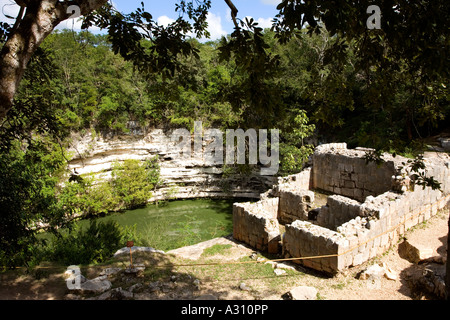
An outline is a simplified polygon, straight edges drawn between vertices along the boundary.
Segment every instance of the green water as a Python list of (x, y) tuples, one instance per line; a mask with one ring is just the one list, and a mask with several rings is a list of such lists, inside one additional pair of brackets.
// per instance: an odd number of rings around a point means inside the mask
[[(241, 201), (237, 200), (221, 200), (198, 199), (194, 200), (180, 200), (168, 202), (163, 205), (152, 204), (144, 208), (126, 211), (109, 215), (105, 217), (97, 218), (97, 221), (108, 221), (113, 220), (117, 222), (122, 226), (134, 227), (137, 235), (137, 239), (128, 239), (134, 241), (135, 246), (149, 246), (161, 250), (166, 251), (188, 245), (191, 245), (217, 237), (229, 235), (232, 231), (232, 211), (233, 203)], [(81, 227), (85, 227), (89, 224), (89, 220), (84, 220), (77, 222)]]

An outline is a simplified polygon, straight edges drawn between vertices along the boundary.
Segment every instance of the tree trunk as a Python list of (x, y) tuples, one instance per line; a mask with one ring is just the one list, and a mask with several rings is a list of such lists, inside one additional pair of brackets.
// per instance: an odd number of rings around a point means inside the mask
[(447, 300), (450, 300), (450, 207), (449, 209), (449, 220), (448, 224), (449, 228), (449, 232), (447, 238), (447, 253), (446, 272), (446, 294)]
[[(22, 6), (22, 11), (26, 14), (19, 14), (14, 27), (0, 53), (0, 121), (3, 120), (7, 113), (12, 107), (14, 98), (27, 66), (33, 54), (43, 41), (54, 29), (59, 23), (69, 18), (73, 14), (72, 10), (68, 12), (69, 4), (60, 2), (56, 0), (42, 0), (38, 1), (15, 1)], [(78, 2), (80, 15), (85, 15), (99, 8), (107, 2), (107, 0), (87, 0)]]

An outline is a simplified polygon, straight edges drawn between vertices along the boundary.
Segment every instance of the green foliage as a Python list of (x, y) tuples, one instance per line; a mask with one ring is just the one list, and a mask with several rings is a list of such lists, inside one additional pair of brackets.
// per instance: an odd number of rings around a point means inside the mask
[(433, 178), (433, 177), (427, 176), (426, 171), (426, 164), (424, 163), (424, 159), (423, 155), (418, 155), (415, 159), (407, 161), (409, 167), (409, 171), (413, 173), (412, 176), (413, 183), (422, 186), (423, 190), (426, 187), (430, 187), (434, 190), (441, 190), (441, 183)]
[(80, 215), (89, 217), (107, 214), (109, 212), (132, 208), (145, 205), (152, 195), (152, 191), (160, 182), (160, 169), (157, 156), (142, 163), (137, 160), (126, 160), (122, 163), (117, 162), (113, 164), (112, 173), (112, 179), (108, 181), (97, 180), (90, 176), (83, 177), (81, 181), (68, 182), (62, 189), (58, 197), (65, 210), (73, 215)]
[(422, 70), (422, 78), (447, 75), (448, 77), (449, 61), (442, 53), (449, 51), (448, 35), (449, 23), (439, 12), (448, 12), (450, 6), (447, 0), (425, 1), (382, 1), (378, 4), (382, 13), (381, 30), (368, 30), (366, 24), (369, 16), (366, 12), (371, 1), (340, 1), (338, 6), (333, 2), (325, 0), (313, 0), (300, 4), (300, 1), (292, 1), (284, 0), (278, 6), (279, 13), (275, 20), (274, 29), (281, 40), (285, 41), (294, 35), (305, 27), (312, 33), (319, 33), (324, 27), (338, 40), (330, 49), (330, 55), (334, 55), (334, 59), (339, 59), (346, 54), (346, 50), (350, 41), (354, 40), (358, 41), (358, 54), (364, 63), (380, 66), (385, 70), (406, 62), (411, 71)]
[(222, 61), (232, 61), (236, 66), (229, 89), (227, 89), (227, 98), (235, 110), (242, 110), (244, 123), (245, 127), (261, 128), (273, 123), (272, 120), (276, 119), (276, 115), (280, 116), (283, 109), (283, 102), (277, 98), (281, 93), (280, 88), (274, 84), (274, 78), (278, 74), (280, 63), (280, 57), (272, 52), (268, 44), (263, 30), (253, 18), (245, 18), (241, 23), (241, 27), (236, 27), (234, 31), (228, 39), (223, 37), (220, 42), (218, 57)]
[(288, 131), (282, 134), (284, 141), (280, 145), (280, 175), (287, 175), (300, 172), (303, 168), (309, 157), (314, 151), (314, 146), (310, 144), (305, 144), (304, 140), (312, 135), (315, 129), (315, 125), (309, 124), (309, 120), (304, 110), (299, 110), (295, 115), (291, 125), (288, 127)]
[[(407, 174), (411, 177), (413, 185), (420, 185), (424, 190), (427, 186), (435, 190), (441, 190), (441, 182), (437, 181), (434, 177), (427, 175), (427, 171), (426, 166), (423, 155), (419, 154), (413, 159), (407, 160), (406, 162), (402, 162), (402, 166), (398, 169), (406, 169)], [(374, 151), (370, 151), (365, 154), (365, 159), (366, 163), (373, 162), (380, 166), (386, 162), (382, 157), (382, 150), (376, 150)], [(396, 156), (395, 152), (393, 156)]]
[[(310, 34), (313, 46), (317, 53), (317, 59), (311, 70), (318, 70), (319, 77), (311, 81), (309, 97), (311, 107), (305, 107), (322, 132), (329, 138), (344, 140), (353, 145), (395, 150), (401, 152), (410, 146), (414, 139), (432, 135), (446, 127), (449, 118), (448, 71), (448, 59), (441, 53), (448, 51), (448, 21), (444, 21), (438, 12), (449, 10), (449, 1), (422, 1), (416, 2), (386, 1), (379, 4), (382, 14), (381, 30), (367, 30), (366, 23), (369, 16), (366, 12), (369, 2), (360, 2), (342, 1), (338, 7), (332, 1), (314, 0), (303, 4), (296, 1), (283, 1), (278, 5), (279, 14), (275, 20), (273, 30), (283, 46), (295, 41), (304, 40), (305, 29)], [(314, 40), (323, 37), (322, 46), (314, 46)]]
[[(142, 73), (151, 75), (158, 73), (166, 77), (174, 76), (175, 73), (185, 73), (186, 67), (180, 59), (181, 56), (198, 55), (197, 50), (190, 42), (186, 41), (186, 36), (189, 32), (193, 32), (198, 36), (207, 35), (206, 26), (207, 13), (211, 5), (211, 1), (183, 1), (175, 7), (180, 14), (178, 19), (166, 26), (161, 26), (155, 21), (150, 13), (145, 10), (143, 1), (142, 7), (129, 14), (122, 14), (114, 9), (111, 4), (106, 4), (99, 10), (87, 15), (84, 19), (84, 25), (89, 26), (93, 24), (108, 30), (108, 36), (113, 52), (122, 56), (125, 60), (129, 61)], [(189, 19), (184, 19), (184, 14), (188, 15)]]
[(145, 164), (141, 164), (138, 160), (126, 160), (121, 163), (114, 163), (112, 167), (112, 178), (111, 183), (114, 195), (119, 199), (124, 208), (131, 208), (145, 204), (151, 198), (155, 180), (155, 170), (152, 168), (148, 174)]
[[(205, 20), (212, 1), (179, 1), (176, 7), (181, 17), (167, 26), (160, 26), (143, 6), (131, 14), (121, 15), (108, 4), (85, 17), (84, 26), (95, 25), (108, 29), (108, 35), (95, 35), (89, 32), (56, 31), (46, 38), (27, 68), (13, 107), (0, 127), (0, 217), (1, 263), (10, 266), (30, 262), (38, 243), (33, 226), (41, 222), (54, 229), (65, 223), (64, 214), (100, 215), (112, 211), (144, 204), (159, 181), (159, 168), (157, 159), (141, 164), (131, 161), (114, 165), (112, 182), (100, 182), (85, 176), (82, 181), (65, 181), (64, 173), (66, 139), (72, 131), (91, 130), (130, 134), (129, 121), (136, 121), (143, 127), (192, 127), (193, 121), (203, 121), (204, 125), (224, 129), (232, 127), (280, 129), (281, 174), (299, 172), (314, 148), (304, 141), (314, 132), (322, 141), (339, 140), (355, 145), (416, 155), (420, 151), (415, 140), (435, 134), (448, 127), (450, 112), (448, 52), (448, 18), (441, 12), (449, 12), (448, 0), (424, 1), (381, 1), (382, 29), (369, 31), (365, 27), (367, 2), (341, 1), (339, 7), (332, 1), (316, 0), (306, 1), (280, 1), (279, 12), (272, 31), (264, 30), (252, 19), (244, 19), (229, 37), (205, 43), (186, 38), (190, 31), (200, 36), (207, 35)], [(417, 183), (438, 188), (438, 184), (422, 174), (421, 161), (418, 157), (412, 164), (417, 174)], [(249, 167), (224, 168), (224, 177), (233, 173), (247, 174)], [(0, 41), (5, 41), (9, 26), (0, 24)]]
[(49, 145), (43, 140), (32, 140), (29, 145), (15, 143), (9, 151), (0, 153), (0, 265), (10, 267), (30, 264), (35, 256), (38, 246), (42, 243), (37, 238), (37, 224), (44, 224), (50, 231), (65, 224), (65, 215), (56, 198), (56, 193), (58, 180), (58, 174), (61, 170), (63, 162), (62, 155), (53, 145)]
[[(197, 55), (178, 55), (178, 63), (183, 67), (171, 77), (164, 77), (158, 74), (148, 78), (134, 69), (132, 62), (115, 55), (106, 36), (92, 34), (88, 32), (75, 33), (68, 31), (57, 32), (48, 37), (43, 45), (47, 56), (52, 57), (53, 75), (51, 85), (43, 84), (39, 91), (45, 91), (55, 110), (49, 109), (42, 114), (56, 115), (58, 125), (57, 130), (80, 130), (93, 128), (129, 134), (128, 121), (136, 121), (142, 126), (158, 126), (192, 128), (194, 121), (202, 121), (205, 127), (227, 129), (231, 127), (252, 128), (281, 128), (283, 135), (290, 135), (295, 128), (294, 115), (303, 109), (323, 140), (346, 140), (350, 146), (363, 146), (404, 152), (416, 138), (429, 135), (444, 127), (450, 113), (448, 89), (445, 79), (423, 78), (420, 71), (410, 71), (408, 65), (399, 59), (397, 67), (365, 64), (365, 57), (359, 55), (359, 43), (357, 39), (345, 43), (345, 49), (338, 59), (333, 58), (333, 48), (341, 42), (323, 27), (320, 32), (309, 35), (303, 30), (285, 42), (279, 42), (276, 33), (261, 29), (254, 20), (245, 20), (231, 37), (204, 44), (192, 39), (188, 42)], [(33, 95), (36, 88), (28, 87), (27, 95)], [(152, 46), (145, 39), (142, 46)], [(290, 138), (282, 136), (280, 141), (284, 142)]]
[(160, 184), (163, 182), (160, 178), (160, 169), (159, 158), (160, 157), (156, 156), (149, 159), (147, 159), (144, 165), (147, 173), (147, 182), (155, 188)]
[(230, 244), (217, 244), (203, 250), (202, 255), (202, 257), (215, 256), (213, 255), (219, 254), (223, 255), (227, 255), (228, 251), (228, 250), (232, 248), (232, 245)]
[(53, 240), (47, 249), (47, 253), (48, 259), (68, 265), (77, 264), (101, 263), (110, 258), (119, 248), (123, 247), (128, 235), (116, 222), (107, 222), (97, 223), (94, 219), (85, 231), (79, 227), (66, 233), (62, 232)]
[(297, 146), (281, 143), (280, 146), (280, 165), (280, 175), (288, 175), (298, 173), (303, 170), (304, 166), (308, 159), (310, 155), (314, 152), (314, 148), (312, 145), (296, 147)]
[(73, 215), (92, 216), (101, 215), (119, 209), (119, 200), (114, 195), (112, 187), (109, 182), (102, 182), (96, 183), (93, 177), (84, 177), (82, 182), (68, 182), (63, 188), (58, 197), (59, 201), (63, 204), (65, 210)]

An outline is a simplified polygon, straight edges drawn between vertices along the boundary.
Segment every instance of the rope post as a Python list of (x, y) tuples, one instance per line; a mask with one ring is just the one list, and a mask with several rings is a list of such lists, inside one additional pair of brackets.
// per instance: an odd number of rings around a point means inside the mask
[(127, 247), (129, 248), (130, 252), (130, 269), (134, 268), (133, 267), (132, 258), (132, 247), (134, 246), (134, 242), (132, 241), (127, 241)]

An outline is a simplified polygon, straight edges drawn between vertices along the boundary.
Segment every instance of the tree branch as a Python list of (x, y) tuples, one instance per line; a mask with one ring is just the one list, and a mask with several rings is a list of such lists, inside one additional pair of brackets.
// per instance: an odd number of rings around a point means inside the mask
[(11, 33), (14, 33), (17, 29), (19, 25), (22, 20), (25, 10), (25, 6), (21, 6), (17, 17), (14, 25), (11, 31)]
[(234, 24), (237, 30), (239, 27), (237, 22), (237, 18), (238, 10), (235, 6), (231, 0), (224, 0), (230, 9), (231, 11), (231, 16)]
[[(42, 42), (54, 29), (59, 23), (69, 18), (72, 13), (67, 11), (71, 3), (52, 0), (31, 1), (25, 0), (16, 0), (16, 2), (21, 8), (13, 28), (9, 34), (6, 42), (2, 48), (0, 54), (0, 120), (4, 119), (8, 111), (12, 108), (14, 97), (18, 89), (19, 85), (29, 61), (36, 50)], [(79, 0), (77, 4), (80, 8), (81, 15), (85, 15), (103, 6), (108, 0)]]

